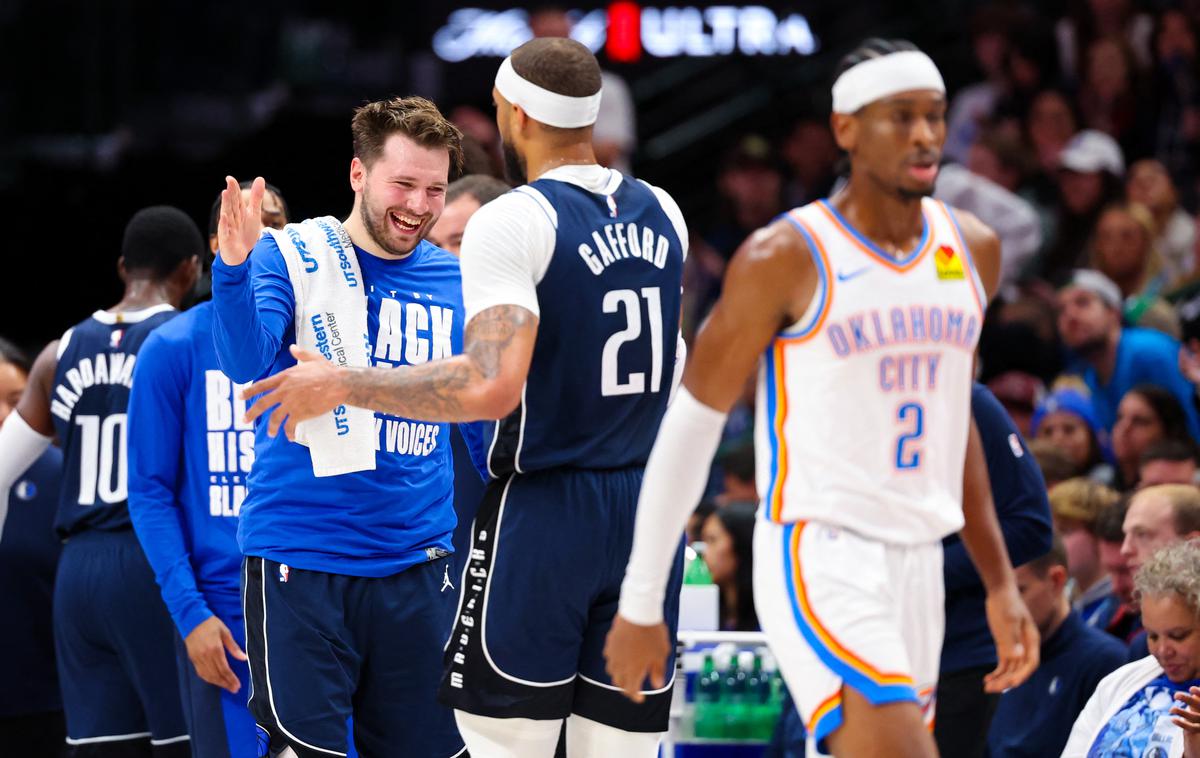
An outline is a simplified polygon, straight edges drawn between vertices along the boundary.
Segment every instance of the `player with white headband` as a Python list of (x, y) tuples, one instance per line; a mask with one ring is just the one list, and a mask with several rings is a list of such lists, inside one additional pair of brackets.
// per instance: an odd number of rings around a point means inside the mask
[[(591, 141), (601, 95), (600, 66), (587, 47), (566, 38), (537, 38), (519, 47), (500, 65), (493, 92), (506, 163), (516, 189), (482, 206), (467, 223), (460, 248), (465, 315), (464, 354), (415, 366), (347, 371), (317, 357), (249, 389), (273, 391), (251, 409), (252, 416), (277, 403), (270, 429), (324, 413), (343, 403), (422, 421), (497, 419), (488, 448), (489, 483), (475, 518), (454, 629), (448, 640), (440, 700), (452, 707), (470, 755), (491, 758), (552, 758), (565, 720), (567, 751), (572, 758), (653, 758), (667, 725), (671, 695), (669, 684), (635, 685), (643, 702), (631, 704), (606, 674), (601, 648), (612, 621), (630, 547), (641, 477), (676, 377), (682, 271), (688, 236), (679, 208), (666, 192), (597, 164)], [(683, 573), (678, 533), (668, 556), (670, 579), (657, 611), (674, 622)], [(673, 651), (664, 648), (658, 667), (673, 668)]]
[(758, 368), (756, 453), (761, 504), (754, 540), (755, 608), (809, 734), (809, 755), (932, 757), (938, 754), (930, 733), (943, 629), (942, 538), (959, 529), (987, 590), (987, 616), (1000, 662), (984, 683), (994, 693), (1019, 684), (1037, 667), (1038, 635), (1021, 600), (993, 508), (984, 457), (970, 411), (972, 361), (988, 296), (997, 286), (1000, 255), (998, 237), (975, 217), (931, 199), (945, 132), (946, 89), (934, 63), (910, 43), (872, 39), (842, 60), (833, 88), (832, 129), (851, 166), (849, 181), (834, 197), (793, 210), (746, 240), (727, 270), (720, 300), (695, 339), (683, 383), (660, 428), (641, 491), (632, 554), (606, 652), (611, 678), (633, 697), (647, 672), (655, 684), (666, 678), (661, 662), (670, 643), (661, 610), (674, 545), (708, 478), (705, 466), (717, 447), (725, 417), (751, 371)]

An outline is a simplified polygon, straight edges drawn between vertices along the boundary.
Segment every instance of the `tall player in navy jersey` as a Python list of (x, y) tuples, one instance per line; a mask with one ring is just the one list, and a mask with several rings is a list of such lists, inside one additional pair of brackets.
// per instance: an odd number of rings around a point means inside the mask
[[(626, 702), (605, 674), (601, 646), (616, 609), (622, 566), (629, 552), (641, 472), (673, 386), (686, 229), (676, 204), (665, 192), (596, 164), (590, 138), (601, 90), (600, 67), (587, 48), (566, 38), (540, 38), (522, 45), (500, 66), (493, 94), (510, 174), (530, 182), (480, 208), (467, 225), (461, 251), (467, 321), (465, 355), (395, 371), (341, 369), (300, 350), (305, 363), (249, 389), (247, 395), (274, 389), (254, 404), (252, 417), (274, 406), (269, 431), (276, 434), (285, 418), (289, 436), (298, 422), (344, 403), (429, 420), (496, 419), (488, 453), (489, 484), (476, 519), (456, 624), (448, 642), (440, 698), (454, 707), (461, 731), (473, 756), (535, 758), (552, 755), (565, 717), (569, 756), (654, 756), (668, 717), (669, 688), (648, 691), (640, 704)], [(676, 618), (677, 591), (666, 600), (665, 617)]]
[(60, 682), (67, 723), (67, 740), (77, 756), (186, 756), (190, 748), (181, 711), (170, 618), (156, 590), (153, 574), (132, 530), (127, 507), (127, 405), (138, 352), (153, 329), (175, 317), (178, 304), (196, 283), (204, 242), (194, 222), (179, 209), (157, 205), (137, 212), (126, 226), (119, 269), (126, 286), (123, 299), (112, 308), (97, 311), (46, 348), (38, 358), (18, 406), (0, 430), (0, 492), (9, 488), (8, 468), (38, 456), (56, 436), (63, 450), (63, 478), (56, 529), (65, 542), (55, 585), (54, 628)]
[[(254, 458), (254, 431), (245, 421), (238, 389), (220, 370), (212, 341), (212, 302), (202, 302), (153, 332), (140, 350), (128, 410), (129, 512), (180, 638), (177, 653), (184, 713), (191, 737), (193, 758), (258, 758), (256, 726), (246, 704), (249, 671), (244, 659), (244, 624), (239, 591), (241, 556), (236, 540), (237, 518), (246, 493), (246, 479)], [(263, 226), (282, 228), (287, 222), (283, 197), (272, 187), (261, 217)], [(214, 207), (210, 229), (215, 233), (219, 204)]]
[[(251, 676), (250, 710), (269, 735), (271, 752), (307, 756), (346, 755), (346, 718), (353, 714), (355, 746), (365, 755), (446, 758), (466, 752), (449, 710), (435, 701), (440, 655), (457, 595), (449, 557), (455, 521), (449, 426), (378, 413), (374, 418), (374, 469), (317, 478), (309, 449), (282, 437), (268, 438), (265, 422), (256, 428), (255, 461), (241, 509), (238, 536), (243, 553), (243, 595)], [(391, 371), (461, 351), (463, 310), (458, 260), (423, 239), (441, 212), (451, 166), (461, 168), (461, 134), (430, 102), (419, 97), (372, 102), (356, 110), (351, 126), (354, 152), (349, 173), (355, 206), (341, 225), (352, 243), (366, 293), (367, 352), (373, 364)], [(246, 204), (234, 179), (228, 178), (219, 227), (219, 256), (214, 265), (214, 338), (220, 367), (235, 382), (245, 382), (281, 371), (295, 362), (288, 350), (295, 343), (297, 300), (282, 251), (272, 235), (258, 236), (263, 182), (257, 179)]]

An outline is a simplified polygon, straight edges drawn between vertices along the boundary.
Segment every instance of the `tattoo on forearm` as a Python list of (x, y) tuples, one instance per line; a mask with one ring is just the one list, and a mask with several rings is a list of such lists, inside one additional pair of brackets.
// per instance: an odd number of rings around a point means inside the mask
[(402, 417), (431, 421), (457, 422), (475, 420), (477, 415), (470, 405), (469, 391), (483, 381), (495, 378), (499, 374), (503, 354), (519, 333), (533, 323), (534, 317), (526, 309), (515, 306), (500, 306), (486, 310), (470, 322), (465, 335), (465, 351), (461, 355), (420, 365), (394, 368), (360, 368), (347, 371), (345, 380), (349, 391), (347, 399), (348, 404)]

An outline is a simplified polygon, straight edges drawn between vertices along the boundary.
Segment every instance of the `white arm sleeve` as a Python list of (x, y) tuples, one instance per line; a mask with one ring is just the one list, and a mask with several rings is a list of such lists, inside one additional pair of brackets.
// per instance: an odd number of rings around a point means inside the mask
[(536, 316), (540, 315), (536, 287), (544, 276), (554, 251), (556, 214), (544, 197), (531, 187), (521, 187), (498, 198), (482, 207), (471, 217), (464, 231), (460, 255), (466, 323), (483, 311), (499, 305), (515, 305), (525, 308)]
[(2, 535), (8, 508), (8, 500), (11, 489), (21, 475), (33, 465), (52, 442), (52, 438), (44, 436), (33, 429), (16, 410), (12, 410), (0, 428), (0, 535)]
[(670, 567), (688, 518), (700, 499), (707, 481), (710, 462), (718, 446), (726, 415), (705, 405), (693, 397), (686, 387), (681, 387), (664, 418), (646, 468), (638, 504), (632, 550), (622, 587), (618, 611), (627, 620), (640, 625), (652, 625), (663, 621), (662, 609)]
[(687, 346), (681, 332), (677, 337), (676, 353), (672, 381), (668, 404), (673, 403), (678, 390), (681, 384), (685, 366), (687, 354)]

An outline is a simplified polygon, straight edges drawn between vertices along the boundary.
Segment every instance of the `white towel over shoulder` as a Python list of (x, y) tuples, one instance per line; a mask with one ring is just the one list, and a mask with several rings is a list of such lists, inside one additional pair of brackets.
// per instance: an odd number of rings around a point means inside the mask
[[(300, 347), (318, 352), (339, 366), (369, 367), (367, 297), (356, 253), (347, 233), (337, 219), (327, 216), (287, 225), (284, 230), (269, 229), (283, 255), (295, 295), (295, 324), (296, 342)], [(310, 449), (314, 476), (324, 477), (376, 469), (374, 412), (343, 405), (328, 414), (298, 423), (295, 440)]]

